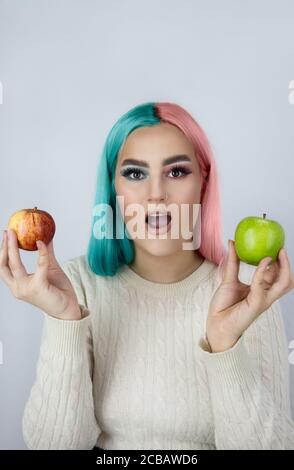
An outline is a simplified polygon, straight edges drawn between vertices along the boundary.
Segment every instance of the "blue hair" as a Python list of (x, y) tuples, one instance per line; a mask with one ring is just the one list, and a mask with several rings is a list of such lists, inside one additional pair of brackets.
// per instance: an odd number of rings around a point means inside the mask
[[(91, 234), (87, 252), (87, 260), (91, 269), (95, 274), (105, 276), (114, 276), (121, 265), (132, 263), (134, 256), (134, 242), (127, 237), (126, 228), (119, 209), (116, 213), (117, 207), (115, 184), (115, 175), (118, 153), (130, 133), (136, 129), (142, 127), (156, 125), (162, 122), (157, 115), (155, 103), (144, 103), (133, 108), (123, 115), (118, 120), (111, 129), (107, 137), (102, 151), (102, 155), (98, 165), (96, 181), (96, 188), (94, 206), (92, 215)], [(99, 211), (103, 206), (104, 203), (106, 209), (111, 211), (107, 214), (110, 218), (105, 227), (107, 234), (106, 238), (95, 237), (95, 225), (97, 222), (97, 217), (102, 215)], [(119, 226), (117, 232), (116, 223), (118, 220)], [(115, 238), (118, 231), (119, 238)]]

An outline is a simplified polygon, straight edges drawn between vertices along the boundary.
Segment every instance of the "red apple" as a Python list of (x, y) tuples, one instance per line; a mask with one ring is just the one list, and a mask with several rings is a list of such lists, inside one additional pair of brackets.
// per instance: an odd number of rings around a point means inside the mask
[(29, 251), (34, 251), (38, 250), (36, 243), (37, 240), (42, 240), (46, 245), (53, 239), (55, 232), (55, 223), (53, 217), (48, 212), (35, 208), (31, 209), (23, 209), (16, 212), (10, 217), (7, 228), (12, 229), (16, 232), (19, 248)]

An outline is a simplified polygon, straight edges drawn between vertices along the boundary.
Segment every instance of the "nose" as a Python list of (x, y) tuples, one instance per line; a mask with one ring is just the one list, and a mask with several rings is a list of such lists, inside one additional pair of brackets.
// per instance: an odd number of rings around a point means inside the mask
[(150, 190), (148, 200), (148, 202), (152, 203), (150, 202), (156, 203), (165, 201), (166, 197), (166, 192), (163, 186), (159, 185), (154, 185)]
[(164, 194), (161, 196), (157, 196), (159, 197), (153, 196), (148, 198), (148, 202), (153, 203), (164, 202), (165, 200), (166, 199)]

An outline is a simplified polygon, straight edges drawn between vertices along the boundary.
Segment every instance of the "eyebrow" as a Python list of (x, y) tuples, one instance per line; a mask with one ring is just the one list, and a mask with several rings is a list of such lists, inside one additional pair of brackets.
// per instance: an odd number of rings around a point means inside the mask
[[(164, 166), (177, 162), (182, 161), (191, 162), (191, 158), (187, 155), (186, 154), (182, 154), (180, 155), (175, 155), (167, 158), (163, 160), (162, 165), (163, 166)], [(145, 161), (134, 159), (126, 159), (122, 162), (121, 166), (130, 165), (135, 165), (143, 167), (149, 168), (149, 164)]]

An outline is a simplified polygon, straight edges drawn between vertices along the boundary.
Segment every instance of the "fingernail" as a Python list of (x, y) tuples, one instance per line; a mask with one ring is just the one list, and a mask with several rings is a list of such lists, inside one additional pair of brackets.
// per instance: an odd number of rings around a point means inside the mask
[(11, 229), (8, 229), (7, 233), (8, 235), (8, 239), (11, 240), (12, 238), (12, 233)]
[(39, 249), (40, 249), (42, 245), (41, 244), (39, 239), (38, 241), (37, 239), (36, 244), (38, 248)]

